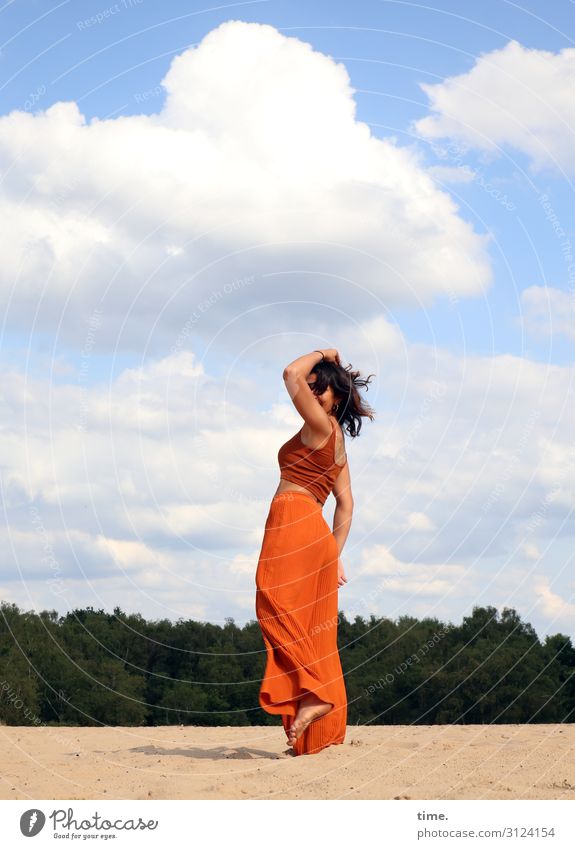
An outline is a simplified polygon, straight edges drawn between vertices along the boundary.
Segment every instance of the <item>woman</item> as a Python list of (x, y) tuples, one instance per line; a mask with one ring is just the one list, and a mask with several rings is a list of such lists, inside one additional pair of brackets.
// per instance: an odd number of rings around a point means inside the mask
[[(283, 378), (295, 408), (304, 420), (304, 426), (279, 449), (280, 482), (270, 506), (256, 574), (256, 612), (265, 644), (267, 661), (258, 701), (265, 712), (281, 715), (289, 746), (296, 755), (317, 752), (329, 745), (343, 743), (346, 729), (347, 701), (337, 644), (338, 590), (347, 581), (340, 556), (349, 532), (353, 513), (353, 497), (341, 423), (353, 438), (359, 434), (364, 416), (374, 419), (374, 413), (360, 398), (358, 387), (366, 387), (371, 377), (365, 379), (341, 364), (337, 350), (326, 348), (302, 356), (285, 367)], [(337, 500), (332, 533), (322, 514), (322, 507), (331, 490)]]

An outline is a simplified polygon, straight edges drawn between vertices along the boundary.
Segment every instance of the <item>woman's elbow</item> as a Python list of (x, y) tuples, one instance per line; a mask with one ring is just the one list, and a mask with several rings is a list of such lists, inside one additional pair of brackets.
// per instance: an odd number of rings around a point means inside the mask
[(344, 493), (336, 497), (336, 504), (338, 508), (352, 515), (354, 507), (354, 501), (352, 496), (348, 493)]

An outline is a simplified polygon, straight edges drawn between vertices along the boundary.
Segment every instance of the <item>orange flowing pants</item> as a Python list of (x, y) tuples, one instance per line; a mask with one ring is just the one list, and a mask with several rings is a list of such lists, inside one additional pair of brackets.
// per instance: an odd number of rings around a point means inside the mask
[(334, 706), (329, 713), (311, 723), (292, 748), (296, 755), (314, 753), (330, 745), (343, 743), (346, 729), (347, 713), (347, 700), (337, 643), (338, 607), (338, 587), (337, 583), (338, 549), (337, 542), (323, 516), (321, 506), (311, 495), (297, 491), (282, 492), (272, 499), (268, 515), (256, 573), (256, 614), (261, 628), (266, 650), (266, 667), (259, 694), (259, 704), (266, 712), (282, 716), (284, 731), (288, 731), (299, 707), (299, 700), (310, 692)]

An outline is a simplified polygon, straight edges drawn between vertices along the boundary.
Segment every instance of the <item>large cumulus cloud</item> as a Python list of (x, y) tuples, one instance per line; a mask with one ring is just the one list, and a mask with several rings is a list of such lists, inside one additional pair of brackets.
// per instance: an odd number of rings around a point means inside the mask
[[(176, 337), (187, 317), (220, 292), (217, 310), (204, 309), (193, 332), (211, 334), (226, 321), (234, 320), (232, 337), (250, 339), (263, 313), (251, 309), (266, 303), (266, 326), (272, 331), (288, 318), (301, 315), (300, 298), (318, 303), (302, 320), (317, 324), (318, 316), (333, 307), (330, 322), (364, 318), (385, 303), (429, 303), (436, 297), (480, 294), (489, 282), (488, 237), (474, 232), (448, 194), (441, 191), (426, 172), (415, 149), (373, 137), (368, 126), (356, 119), (353, 90), (345, 67), (296, 38), (286, 37), (269, 25), (229, 21), (207, 34), (200, 44), (176, 57), (162, 80), (166, 98), (158, 114), (86, 120), (75, 102), (58, 102), (36, 115), (16, 110), (0, 119), (0, 164), (3, 174), (0, 204), (7, 246), (0, 271), (0, 286), (10, 301), (8, 317), (11, 327), (56, 329), (64, 339), (82, 342), (82, 319), (97, 307), (102, 311), (99, 345), (141, 348), (142, 338), (163, 347)], [(223, 287), (247, 276), (253, 279), (240, 290)]]

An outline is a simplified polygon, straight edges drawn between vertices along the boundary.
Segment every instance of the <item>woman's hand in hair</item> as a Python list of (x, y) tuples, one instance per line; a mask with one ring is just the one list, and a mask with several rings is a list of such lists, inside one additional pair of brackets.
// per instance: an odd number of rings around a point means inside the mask
[(324, 355), (325, 361), (334, 362), (338, 365), (341, 365), (340, 360), (339, 354), (336, 348), (331, 349), (320, 349)]

